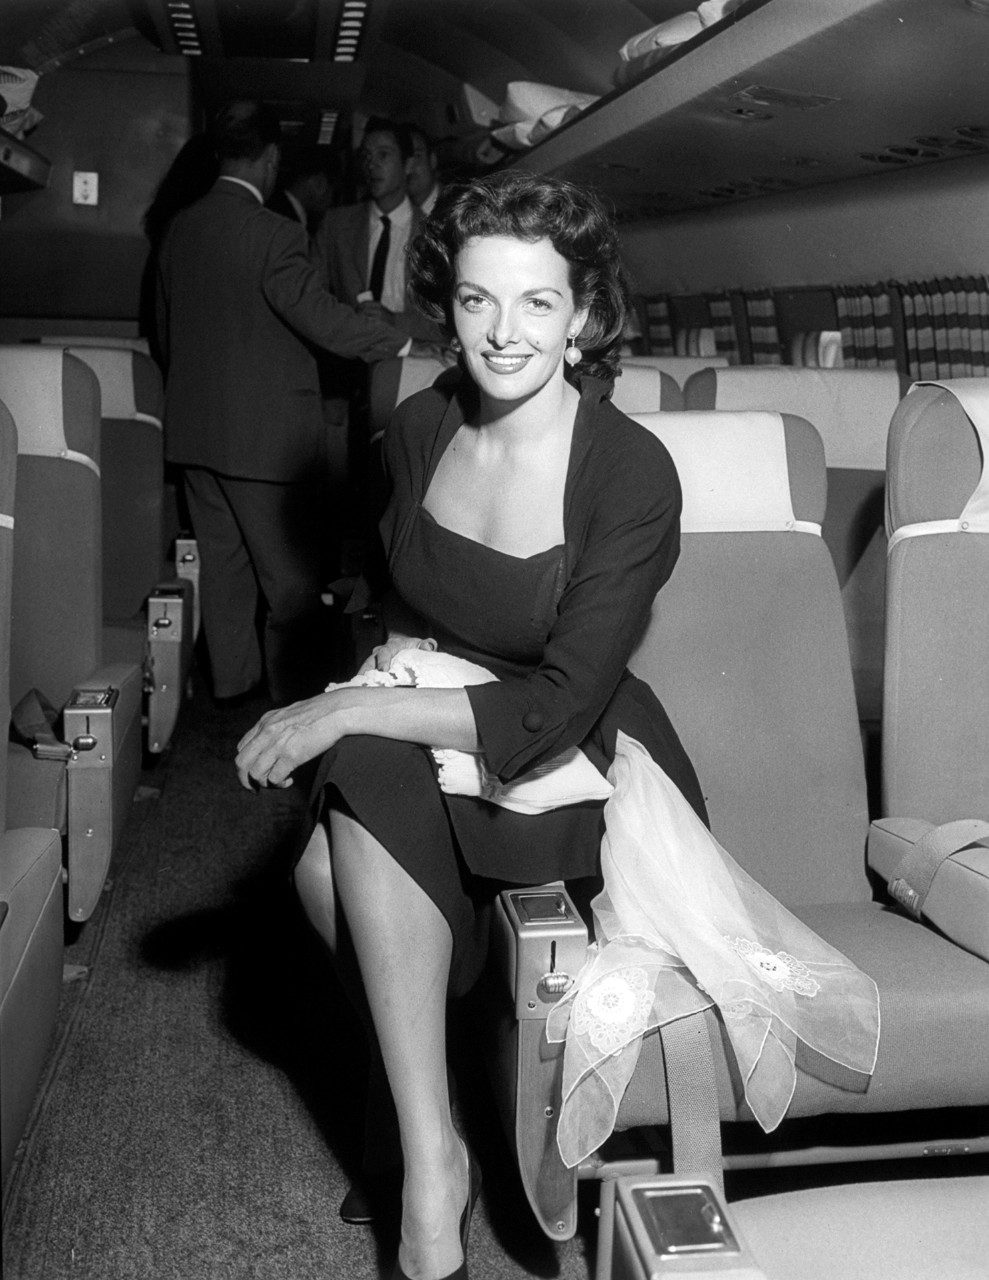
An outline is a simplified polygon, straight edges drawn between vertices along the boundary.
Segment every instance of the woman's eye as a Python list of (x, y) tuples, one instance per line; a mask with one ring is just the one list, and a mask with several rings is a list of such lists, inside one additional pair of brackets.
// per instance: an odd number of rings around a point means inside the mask
[(552, 310), (552, 303), (548, 300), (543, 298), (533, 297), (528, 300), (528, 305), (530, 310), (539, 314), (544, 314)]
[(462, 295), (459, 300), (461, 306), (467, 311), (472, 312), (480, 310), (486, 304), (486, 300), (482, 295), (473, 294), (469, 295)]

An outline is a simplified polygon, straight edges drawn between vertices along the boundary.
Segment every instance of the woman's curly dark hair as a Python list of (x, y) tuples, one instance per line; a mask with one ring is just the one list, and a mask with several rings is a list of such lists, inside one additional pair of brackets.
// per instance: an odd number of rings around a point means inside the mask
[(530, 241), (548, 238), (568, 264), (571, 287), (578, 307), (590, 310), (577, 342), (584, 358), (574, 372), (613, 380), (619, 371), (620, 354), (628, 302), (628, 289), (620, 258), (617, 228), (596, 195), (567, 181), (506, 170), (455, 186), (441, 193), (430, 218), (410, 246), (408, 258), (409, 289), (414, 302), (425, 315), (453, 330), (452, 313), (456, 257), (469, 238), (495, 235), (510, 236)]

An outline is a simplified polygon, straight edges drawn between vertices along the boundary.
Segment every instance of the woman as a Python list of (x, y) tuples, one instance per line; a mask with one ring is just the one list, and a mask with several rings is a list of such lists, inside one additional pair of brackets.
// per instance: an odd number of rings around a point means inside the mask
[(372, 660), (383, 669), (399, 649), (431, 644), (490, 669), (499, 681), (463, 689), (345, 688), (269, 714), (243, 739), (237, 763), (243, 785), (286, 785), (295, 767), (323, 753), (317, 777), (315, 826), (294, 875), (308, 918), (335, 951), (343, 922), (351, 940), (397, 1114), (404, 1167), (398, 1277), (466, 1277), (465, 1244), (478, 1175), (451, 1121), (445, 1064), (445, 1006), (448, 992), (469, 988), (483, 956), (484, 909), (503, 885), (597, 875), (602, 831), (601, 802), (584, 802), (535, 816), (440, 792), (428, 746), (484, 753), (489, 769), (505, 781), (577, 744), (604, 774), (621, 728), (643, 744), (703, 818), (703, 801), (692, 768), (658, 700), (624, 668), (656, 593), (669, 576), (678, 554), (680, 491), (673, 463), (660, 441), (616, 410), (608, 398), (622, 339), (626, 299), (615, 230), (595, 198), (565, 182), (504, 173), (446, 192), (410, 253), (410, 288), (425, 314), (448, 325), (462, 377), (414, 396), (398, 408), (384, 443), (392, 496), (380, 526), (387, 570), (385, 607), (389, 638)]

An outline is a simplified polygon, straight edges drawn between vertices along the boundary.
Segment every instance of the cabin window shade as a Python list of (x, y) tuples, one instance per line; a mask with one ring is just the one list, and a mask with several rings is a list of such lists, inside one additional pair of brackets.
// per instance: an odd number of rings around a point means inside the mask
[(948, 377), (985, 376), (989, 373), (989, 284), (984, 276), (964, 279), (940, 279), (924, 282), (909, 282), (899, 287), (902, 305), (909, 375), (918, 381)]
[(782, 364), (774, 296), (768, 289), (744, 293), (745, 311), (748, 319), (752, 364)]
[(645, 333), (647, 353), (653, 355), (674, 355), (674, 348), (670, 313), (668, 300), (665, 296), (644, 298)]
[(845, 368), (896, 368), (896, 356), (890, 290), (881, 285), (842, 287), (834, 291), (838, 321), (842, 337), (842, 353)]
[(726, 294), (709, 297), (708, 302), (712, 325), (713, 325), (717, 356), (726, 358), (730, 365), (740, 363), (739, 343), (730, 296)]

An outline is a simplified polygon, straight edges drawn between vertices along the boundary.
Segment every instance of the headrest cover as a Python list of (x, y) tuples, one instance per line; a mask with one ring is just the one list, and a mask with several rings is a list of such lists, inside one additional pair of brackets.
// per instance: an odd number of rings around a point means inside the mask
[(904, 399), (891, 425), (888, 455), (887, 524), (891, 548), (903, 538), (946, 532), (989, 533), (989, 377), (917, 382)]
[(150, 354), (148, 339), (143, 338), (121, 337), (110, 335), (87, 334), (61, 335), (41, 335), (40, 342), (47, 345), (53, 345), (65, 348), (75, 348), (81, 346), (116, 347), (137, 352), (146, 356)]
[(669, 375), (682, 386), (691, 375), (701, 370), (714, 367), (721, 368), (728, 366), (727, 357), (656, 356), (623, 357), (622, 364), (623, 368), (639, 366), (653, 367)]
[(681, 528), (684, 533), (764, 531), (796, 531), (820, 533), (820, 524), (796, 520), (791, 493), (786, 434), (782, 415), (770, 413), (700, 412), (635, 415), (635, 419), (657, 436), (669, 449), (679, 474), (684, 500)]
[(0, 348), (0, 398), (10, 411), (17, 429), (19, 455), (57, 457), (81, 462), (99, 474), (98, 466), (94, 460), (69, 448), (66, 440), (63, 405), (63, 373), (65, 359), (74, 359), (60, 349), (29, 345), (7, 345)]
[(398, 391), (396, 403), (400, 402), (419, 391), (431, 386), (435, 380), (447, 367), (442, 361), (429, 357), (407, 356), (402, 359)]
[(96, 375), (100, 385), (101, 399), (101, 412), (104, 419), (137, 419), (158, 422), (137, 410), (134, 381), (134, 356), (132, 350), (85, 345), (69, 348), (69, 353), (87, 364)]
[(774, 367), (729, 368), (718, 372), (715, 407), (720, 410), (768, 409), (801, 417), (812, 423), (822, 437), (828, 467), (880, 471), (885, 468), (887, 427), (900, 399), (900, 380), (897, 371), (878, 369), (805, 369)]
[(625, 366), (621, 375), (615, 380), (612, 400), (615, 406), (625, 413), (647, 412), (658, 411), (662, 404), (662, 376), (658, 368), (647, 366)]

